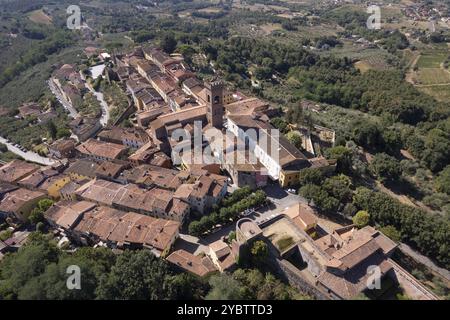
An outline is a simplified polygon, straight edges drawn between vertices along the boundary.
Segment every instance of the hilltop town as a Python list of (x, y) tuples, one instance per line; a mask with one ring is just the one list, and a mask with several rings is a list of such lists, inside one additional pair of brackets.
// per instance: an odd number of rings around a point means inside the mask
[[(221, 80), (201, 82), (180, 55), (170, 56), (158, 47), (136, 47), (132, 52), (108, 56), (109, 68), (103, 69), (106, 81), (116, 81), (130, 98), (130, 106), (124, 110), (133, 119), (127, 127), (100, 123), (101, 113), (74, 117), (71, 123), (72, 137), (58, 139), (49, 145), (49, 157), (55, 164), (40, 166), (16, 159), (0, 167), (1, 192), (0, 211), (9, 225), (18, 227), (30, 221), (40, 224), (44, 221), (59, 241), (58, 246), (69, 248), (84, 246), (102, 246), (117, 250), (149, 248), (157, 257), (165, 259), (178, 269), (203, 277), (216, 272), (232, 271), (245, 255), (245, 250), (259, 241), (269, 246), (266, 264), (271, 264), (302, 292), (318, 299), (351, 299), (367, 289), (367, 265), (377, 265), (388, 281), (401, 283), (409, 296), (419, 299), (437, 299), (433, 294), (390, 258), (397, 244), (372, 227), (338, 226), (332, 229), (321, 226), (313, 206), (302, 197), (286, 194), (286, 190), (297, 184), (304, 169), (313, 169), (328, 175), (336, 170), (336, 162), (314, 154), (310, 135), (303, 136), (304, 153), (282, 136), (276, 140), (277, 157), (258, 145), (258, 139), (248, 135), (248, 129), (257, 129), (260, 135), (266, 134), (270, 142), (277, 131), (270, 123), (270, 118), (279, 115), (280, 111), (261, 99), (229, 91)], [(52, 81), (65, 105), (76, 106), (76, 99), (82, 99), (86, 78), (75, 66), (64, 64), (54, 74)], [(217, 161), (211, 164), (193, 162), (193, 148), (180, 155), (180, 163), (174, 166), (172, 152), (179, 146), (172, 134), (177, 128), (193, 134), (196, 125), (201, 132), (201, 151), (210, 148)], [(234, 232), (234, 239), (227, 234), (214, 241), (208, 241), (193, 253), (185, 249), (191, 238), (186, 232), (211, 240), (215, 234), (223, 234), (222, 229)], [(26, 232), (18, 231), (2, 243), (2, 253), (26, 241)], [(221, 133), (230, 132), (234, 138), (231, 142), (204, 135), (212, 127)], [(316, 131), (328, 133), (322, 143), (334, 145), (334, 131), (319, 126)], [(47, 202), (52, 204), (37, 218), (36, 208)], [(284, 194), (275, 202), (263, 190)], [(215, 221), (204, 221), (214, 211), (221, 213)], [(248, 141), (243, 149), (237, 148), (238, 140)], [(253, 164), (248, 157), (249, 152), (254, 152), (256, 160)], [(227, 161), (224, 150), (231, 150), (231, 161)], [(231, 209), (223, 218), (222, 211), (226, 208)]]
[[(389, 2), (323, 1), (301, 3), (280, 1), (154, 2), (142, 0), (134, 4), (124, 1), (82, 3), (82, 25), (74, 31), (65, 29), (65, 5), (41, 1), (35, 5), (24, 3), (0, 10), (4, 18), (1, 47), (21, 51), (18, 41), (32, 41), (34, 51), (20, 55), (20, 68), (7, 59), (0, 67), (0, 293), (0, 299), (101, 299), (384, 300), (439, 300), (449, 298), (449, 199), (450, 157), (448, 83), (449, 8), (441, 3), (414, 1)], [(83, 276), (81, 290), (66, 289), (66, 270), (69, 265), (80, 266)], [(381, 5), (383, 30), (366, 29), (368, 5)]]

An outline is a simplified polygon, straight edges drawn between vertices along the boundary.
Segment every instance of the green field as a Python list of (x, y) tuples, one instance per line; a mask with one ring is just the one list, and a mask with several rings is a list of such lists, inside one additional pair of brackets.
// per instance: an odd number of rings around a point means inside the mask
[(445, 85), (443, 86), (422, 87), (417, 88), (421, 91), (432, 96), (438, 100), (439, 101), (450, 101), (450, 85)]
[(425, 53), (421, 55), (417, 64), (418, 69), (423, 68), (440, 68), (441, 63), (443, 63), (446, 58), (449, 54), (450, 53), (446, 53), (441, 52), (437, 53)]
[(439, 68), (422, 68), (424, 69), (419, 69), (418, 73), (420, 81), (421, 84), (426, 85), (449, 83), (450, 83), (450, 73), (446, 70)]

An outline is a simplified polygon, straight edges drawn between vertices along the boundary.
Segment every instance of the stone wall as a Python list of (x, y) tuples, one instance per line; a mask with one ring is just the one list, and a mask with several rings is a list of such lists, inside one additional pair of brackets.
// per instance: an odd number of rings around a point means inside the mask
[(326, 293), (321, 291), (318, 287), (311, 283), (302, 275), (300, 270), (298, 269), (288, 261), (284, 259), (274, 258), (272, 265), (276, 274), (286, 280), (289, 284), (297, 289), (301, 292), (303, 292), (313, 297), (318, 300), (329, 300), (330, 298)]
[(423, 285), (409, 273), (391, 259), (388, 261), (394, 266), (389, 275), (389, 276), (399, 283), (407, 295), (411, 298), (415, 300), (439, 300), (439, 297), (438, 297)]

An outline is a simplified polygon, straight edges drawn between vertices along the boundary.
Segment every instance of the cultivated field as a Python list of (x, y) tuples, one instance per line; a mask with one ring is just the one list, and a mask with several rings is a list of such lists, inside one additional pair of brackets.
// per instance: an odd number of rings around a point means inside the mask
[(447, 52), (447, 54), (443, 52), (427, 52), (422, 54), (421, 55), (416, 65), (419, 69), (424, 68), (440, 68), (441, 65), (449, 54)]
[(28, 16), (30, 20), (36, 23), (44, 24), (48, 25), (52, 24), (52, 18), (46, 14), (44, 13), (42, 9), (38, 10), (36, 10), (29, 13), (29, 16)]
[(363, 73), (368, 71), (369, 70), (385, 70), (389, 68), (389, 66), (384, 56), (379, 55), (374, 55), (362, 60), (355, 63), (355, 67)]
[(423, 87), (418, 87), (419, 90), (423, 92), (432, 96), (439, 101), (450, 101), (450, 85), (433, 85), (435, 86)]
[(418, 84), (427, 85), (450, 83), (450, 74), (447, 70), (440, 68), (423, 68), (418, 70)]

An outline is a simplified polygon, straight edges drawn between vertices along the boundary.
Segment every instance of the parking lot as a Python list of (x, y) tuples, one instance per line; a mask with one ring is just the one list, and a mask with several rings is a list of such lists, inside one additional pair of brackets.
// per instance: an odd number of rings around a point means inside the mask
[[(302, 197), (292, 193), (289, 193), (282, 188), (277, 184), (271, 184), (263, 189), (266, 193), (268, 198), (272, 203), (271, 205), (262, 207), (247, 215), (246, 216), (259, 224), (269, 220), (275, 217), (288, 207), (300, 201), (307, 203), (307, 200)], [(175, 248), (182, 248), (193, 253), (197, 254), (200, 252), (208, 250), (208, 245), (213, 242), (218, 240), (223, 237), (228, 235), (230, 232), (235, 230), (235, 223), (227, 225), (215, 232), (201, 239), (189, 235), (181, 234), (179, 239), (176, 244)]]

